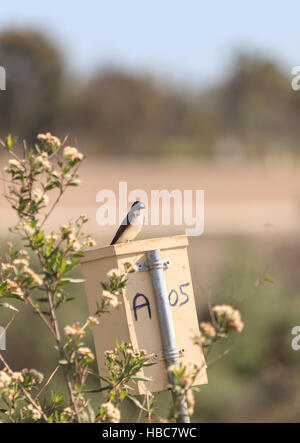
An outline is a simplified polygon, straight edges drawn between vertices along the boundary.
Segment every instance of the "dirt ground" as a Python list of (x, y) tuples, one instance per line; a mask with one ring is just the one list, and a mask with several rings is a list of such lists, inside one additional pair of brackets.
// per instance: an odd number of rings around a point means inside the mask
[[(89, 230), (96, 238), (99, 245), (105, 245), (115, 231), (115, 227), (102, 227), (97, 224), (96, 213), (101, 204), (96, 201), (96, 194), (103, 189), (110, 189), (116, 192), (117, 202), (119, 181), (127, 181), (128, 193), (134, 189), (142, 189), (150, 195), (152, 189), (183, 190), (205, 190), (205, 227), (204, 234), (262, 233), (269, 230), (280, 233), (299, 231), (298, 215), (300, 211), (300, 162), (286, 164), (278, 161), (256, 161), (235, 165), (220, 164), (199, 159), (186, 160), (148, 159), (96, 159), (84, 160), (80, 175), (83, 183), (80, 187), (70, 189), (59, 205), (60, 210), (53, 217), (50, 223), (52, 227), (84, 212), (90, 217)], [(146, 226), (140, 237), (159, 236), (185, 232), (181, 226)], [(2, 227), (8, 227), (14, 219), (14, 214), (1, 194), (0, 200)]]

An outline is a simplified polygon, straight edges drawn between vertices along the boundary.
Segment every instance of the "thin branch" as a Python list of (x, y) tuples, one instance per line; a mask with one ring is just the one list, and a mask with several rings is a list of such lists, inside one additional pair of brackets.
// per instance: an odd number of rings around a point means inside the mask
[(50, 209), (47, 214), (45, 214), (44, 220), (42, 222), (40, 226), (40, 230), (42, 228), (46, 221), (49, 217), (58, 203), (62, 196), (64, 192), (64, 190), (65, 189), (61, 188), (59, 193), (51, 208)]
[[(139, 423), (141, 419), (142, 414), (142, 410), (140, 407), (139, 412), (137, 419), (137, 423)], [(147, 393), (146, 395), (145, 393), (142, 405), (144, 408), (144, 406), (146, 402), (146, 397)]]
[(15, 312), (15, 313), (7, 324), (5, 328), (5, 333), (6, 333), (8, 329), (11, 325), (13, 322), (15, 318), (18, 313), (19, 312)]
[(54, 376), (60, 367), (60, 365), (58, 365), (51, 374), (46, 382), (38, 393), (35, 397), (36, 400), (39, 397), (46, 387), (51, 381)]
[(218, 361), (227, 355), (232, 349), (233, 343), (231, 346), (226, 349), (220, 354), (212, 360), (208, 362), (207, 361), (207, 366), (210, 367), (216, 363)]
[(26, 159), (27, 155), (27, 144), (25, 138), (23, 141), (23, 150), (24, 160)]
[(42, 227), (50, 216), (56, 206), (59, 202), (62, 196), (66, 190), (69, 184), (72, 180), (76, 174), (81, 164), (82, 163), (78, 163), (77, 167), (74, 170), (70, 179), (63, 185), (62, 186), (58, 195), (52, 206), (48, 212), (45, 216), (40, 226), (40, 230)]
[(33, 301), (30, 296), (27, 296), (27, 299), (33, 308), (39, 315), (46, 325), (51, 332), (54, 337), (55, 337), (55, 334), (53, 329), (45, 316), (36, 305)]

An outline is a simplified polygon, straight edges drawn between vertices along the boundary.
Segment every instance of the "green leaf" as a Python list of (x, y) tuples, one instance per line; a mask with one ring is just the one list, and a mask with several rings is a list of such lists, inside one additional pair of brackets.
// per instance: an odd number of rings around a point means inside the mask
[(91, 373), (91, 375), (92, 375), (100, 380), (101, 380), (105, 381), (109, 386), (110, 384), (111, 383), (109, 378), (107, 377), (102, 376), (99, 374), (95, 373)]
[(120, 400), (123, 401), (128, 395), (128, 390), (125, 390), (121, 392), (120, 396)]
[(62, 275), (63, 275), (67, 264), (66, 261), (65, 257), (63, 257), (61, 261), (61, 264), (59, 268), (59, 274)]
[(83, 257), (84, 257), (84, 253), (83, 251), (79, 251), (77, 252), (73, 254), (72, 253), (72, 258)]
[(64, 271), (63, 270), (62, 274), (66, 274), (67, 273), (71, 270), (78, 264), (80, 263), (80, 260), (74, 260), (73, 262), (66, 264)]
[(144, 407), (136, 398), (129, 394), (128, 393), (127, 397), (130, 401), (134, 403), (137, 407), (147, 412), (147, 409), (145, 408)]
[(44, 236), (44, 231), (40, 231), (36, 237), (35, 236), (35, 241), (37, 242), (41, 242), (43, 240)]
[(111, 389), (111, 386), (106, 386), (104, 387), (99, 388), (95, 389), (85, 390), (82, 392), (87, 393), (96, 393), (101, 392), (105, 390)]
[(11, 293), (4, 293), (6, 294), (1, 294), (0, 298), (11, 298), (20, 300), (24, 302), (24, 300), (19, 294)]
[(51, 183), (45, 187), (45, 191), (48, 191), (55, 188), (56, 186), (57, 188), (57, 184), (52, 182), (53, 183)]
[(8, 149), (12, 149), (15, 144), (17, 143), (18, 137), (14, 136), (14, 138), (10, 133), (6, 138), (6, 145)]
[(94, 423), (95, 421), (95, 414), (93, 409), (89, 401), (87, 405), (87, 406), (90, 418), (90, 422)]
[(75, 283), (82, 283), (86, 281), (83, 279), (66, 278), (65, 278), (61, 280), (62, 282)]
[(264, 281), (268, 282), (269, 283), (275, 283), (275, 281), (270, 276), (266, 276), (265, 278), (264, 276)]
[(152, 381), (152, 379), (148, 377), (144, 376), (131, 376), (131, 379), (135, 380), (146, 381)]
[(7, 289), (8, 284), (7, 282), (3, 282), (1, 283), (0, 284), (0, 294), (2, 295)]
[(19, 310), (13, 306), (7, 303), (0, 303), (0, 307), (3, 307), (14, 311), (19, 312)]
[(143, 362), (142, 366), (145, 367), (152, 366), (157, 364), (157, 362), (146, 361), (144, 362)]

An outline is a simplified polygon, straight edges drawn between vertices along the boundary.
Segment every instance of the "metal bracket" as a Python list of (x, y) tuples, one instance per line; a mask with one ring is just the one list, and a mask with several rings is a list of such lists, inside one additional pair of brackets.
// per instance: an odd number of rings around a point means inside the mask
[[(137, 262), (136, 264), (138, 272), (149, 271), (149, 267), (147, 262)], [(163, 269), (167, 269), (170, 268), (171, 264), (169, 260), (165, 260), (167, 261), (163, 261), (162, 265)]]
[(147, 356), (149, 357), (151, 362), (156, 363), (160, 361), (166, 360), (171, 357), (172, 357), (176, 360), (184, 356), (185, 352), (185, 350), (183, 349), (177, 350), (179, 349), (172, 349), (174, 350), (168, 352), (166, 351), (162, 351), (154, 352)]

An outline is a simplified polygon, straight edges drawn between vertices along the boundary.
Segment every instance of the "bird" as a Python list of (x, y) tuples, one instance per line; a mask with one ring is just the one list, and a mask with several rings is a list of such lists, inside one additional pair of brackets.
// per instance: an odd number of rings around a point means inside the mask
[(119, 228), (110, 244), (111, 245), (118, 243), (122, 243), (127, 242), (134, 240), (141, 230), (143, 226), (145, 217), (145, 204), (139, 201), (135, 201), (132, 205), (128, 213), (122, 222)]

